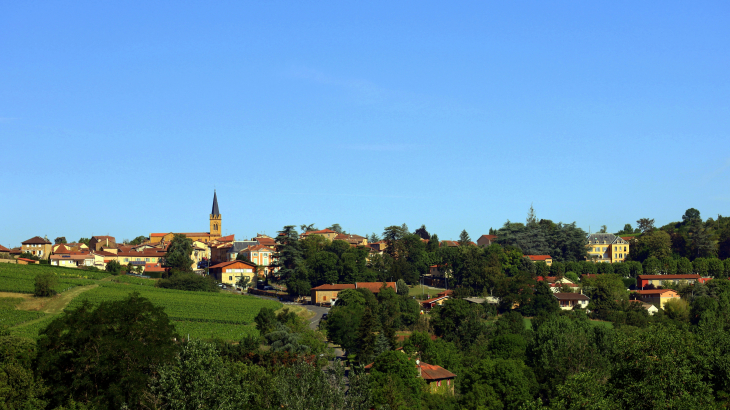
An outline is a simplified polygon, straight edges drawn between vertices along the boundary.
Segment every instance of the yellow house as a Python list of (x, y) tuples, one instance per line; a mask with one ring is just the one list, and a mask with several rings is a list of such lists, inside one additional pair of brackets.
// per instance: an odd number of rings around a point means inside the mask
[(323, 236), (329, 240), (331, 241), (336, 239), (335, 238), (339, 235), (337, 232), (330, 229), (325, 229), (323, 230), (311, 231), (303, 233), (299, 236), (303, 239), (311, 235), (319, 235)]
[(209, 271), (212, 277), (217, 281), (232, 286), (236, 284), (241, 277), (247, 277), (249, 280), (249, 284), (254, 283), (254, 272), (256, 265), (252, 263), (243, 261), (231, 261), (229, 262), (224, 262), (210, 267)]
[(625, 261), (629, 253), (629, 242), (614, 234), (602, 233), (596, 233), (589, 236), (586, 246), (588, 253), (587, 260), (596, 262), (609, 263), (621, 262)]

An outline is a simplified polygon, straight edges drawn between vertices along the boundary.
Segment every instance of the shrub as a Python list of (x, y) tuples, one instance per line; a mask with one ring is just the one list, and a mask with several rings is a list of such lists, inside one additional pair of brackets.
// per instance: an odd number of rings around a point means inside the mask
[(123, 271), (123, 267), (122, 266), (118, 261), (114, 260), (113, 260), (108, 263), (107, 264), (105, 270), (111, 274), (114, 275), (118, 275)]
[(57, 280), (56, 276), (50, 273), (43, 273), (36, 276), (35, 278), (34, 295), (36, 296), (43, 297), (52, 296), (56, 294), (56, 292), (53, 288), (57, 285)]
[(218, 288), (214, 280), (210, 277), (205, 277), (190, 273), (177, 273), (167, 279), (163, 279), (157, 282), (155, 286), (162, 288), (192, 291), (200, 291), (217, 292)]

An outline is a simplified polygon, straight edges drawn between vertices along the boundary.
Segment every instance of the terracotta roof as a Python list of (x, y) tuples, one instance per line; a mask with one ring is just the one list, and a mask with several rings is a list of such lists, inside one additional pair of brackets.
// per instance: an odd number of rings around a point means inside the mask
[(650, 290), (640, 290), (634, 291), (640, 295), (653, 295), (660, 294), (668, 292), (672, 292), (676, 293), (674, 290), (670, 289), (654, 289)]
[(111, 236), (92, 236), (92, 239), (95, 238), (98, 240), (101, 239), (109, 239), (113, 241), (115, 241), (115, 237)]
[(580, 285), (571, 283), (552, 283), (548, 285), (551, 287), (560, 287), (564, 286), (573, 287), (580, 287)]
[(484, 239), (493, 240), (497, 238), (497, 236), (495, 235), (483, 235), (478, 239), (486, 238)]
[(276, 241), (274, 239), (266, 237), (255, 237), (257, 238), (252, 238), (252, 240), (256, 241), (260, 244), (265, 245), (275, 245), (276, 243)]
[(10, 252), (10, 249), (7, 248), (1, 245), (0, 246), (0, 252)]
[(324, 284), (310, 289), (312, 290), (325, 291), (338, 290), (351, 289), (355, 289), (355, 284)]
[(583, 301), (591, 300), (587, 296), (582, 294), (576, 293), (554, 293), (553, 295), (559, 300), (585, 300)]
[(206, 232), (194, 232), (190, 233), (190, 232), (186, 233), (176, 232), (169, 232), (167, 233), (151, 233), (150, 236), (153, 237), (163, 237), (166, 235), (171, 234), (175, 235), (177, 234), (181, 234), (187, 236), (210, 236), (210, 233)]
[(423, 304), (429, 304), (445, 298), (447, 298), (450, 296), (448, 295), (441, 295), (443, 296), (439, 296), (420, 302)]
[(243, 252), (249, 251), (247, 252), (256, 251), (260, 251), (262, 250), (271, 252), (275, 252), (274, 250), (264, 245), (258, 244), (260, 245), (250, 246), (243, 250)]
[(38, 263), (38, 261), (32, 259), (22, 258), (18, 258), (18, 260), (19, 260), (32, 263)]
[(54, 252), (54, 253), (59, 254), (65, 253), (69, 253), (72, 251), (65, 246), (66, 245), (60, 244), (56, 249)]
[(422, 362), (417, 366), (421, 368), (420, 369), (420, 374), (423, 379), (428, 380), (435, 380), (452, 379), (456, 377), (455, 374), (439, 366)]
[(652, 280), (673, 279), (700, 279), (700, 275), (696, 274), (682, 274), (680, 275), (638, 275), (638, 279), (648, 280)]
[(36, 236), (23, 242), (21, 243), (24, 244), (51, 244), (51, 242), (46, 239), (42, 238), (38, 236)]
[[(378, 293), (383, 286), (383, 282), (356, 282), (355, 285), (357, 289), (361, 288), (365, 288), (370, 290), (374, 293)], [(396, 282), (386, 282), (386, 287), (389, 287), (396, 291)]]
[(549, 255), (524, 255), (534, 262), (535, 261), (544, 261), (548, 259), (552, 259), (553, 258)]
[(98, 255), (105, 256), (117, 256), (117, 254), (111, 252), (103, 251), (95, 251), (94, 253)]
[(217, 238), (216, 240), (220, 242), (231, 242), (235, 240), (235, 235), (227, 235), (229, 236), (225, 236)]
[(234, 260), (235, 261), (223, 262), (210, 267), (210, 269), (218, 268), (222, 268), (238, 263), (244, 264), (250, 266), (254, 268), (256, 267), (256, 264), (244, 261)]
[(160, 252), (149, 250), (139, 252), (135, 251), (123, 252), (119, 252), (116, 256), (125, 257), (165, 257), (167, 252)]

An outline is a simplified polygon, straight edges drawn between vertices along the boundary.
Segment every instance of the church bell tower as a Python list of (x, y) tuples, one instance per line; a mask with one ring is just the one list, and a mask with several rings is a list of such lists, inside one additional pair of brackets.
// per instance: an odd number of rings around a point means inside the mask
[(222, 236), (221, 234), (222, 230), (221, 225), (221, 216), (219, 210), (217, 199), (217, 195), (214, 189), (214, 196), (212, 210), (210, 217), (210, 233), (211, 239)]

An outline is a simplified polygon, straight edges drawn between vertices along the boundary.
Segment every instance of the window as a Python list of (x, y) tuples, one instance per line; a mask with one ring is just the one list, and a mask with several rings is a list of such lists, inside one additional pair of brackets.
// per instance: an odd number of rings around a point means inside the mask
[(231, 276), (229, 276), (229, 280), (232, 281), (233, 279), (233, 277)]
[(124, 262), (128, 262), (130, 260), (128, 258), (124, 258)]
[(145, 258), (145, 261), (148, 262), (150, 261), (150, 258)]
[(437, 382), (437, 386), (440, 387), (441, 385), (441, 380), (438, 380)]

